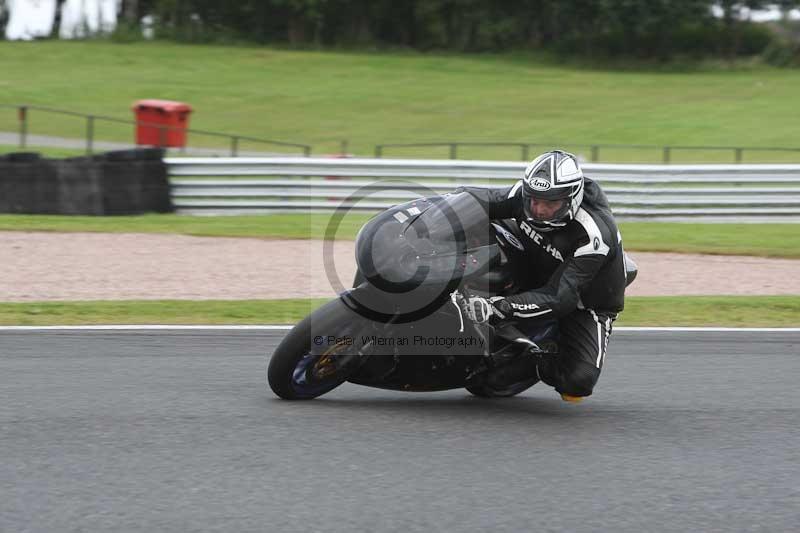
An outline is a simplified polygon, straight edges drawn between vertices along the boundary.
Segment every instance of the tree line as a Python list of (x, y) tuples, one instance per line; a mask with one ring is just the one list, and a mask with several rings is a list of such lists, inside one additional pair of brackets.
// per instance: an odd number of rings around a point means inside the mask
[[(220, 2), (216, 0), (123, 0), (123, 9), (130, 21), (149, 13), (156, 16), (158, 31), (167, 36), (187, 40), (241, 39), (255, 42), (300, 45), (404, 47), (419, 50), (436, 49), (469, 52), (539, 49), (582, 55), (629, 56), (644, 58), (667, 59), (676, 56), (743, 56), (762, 53), (778, 35), (768, 27), (741, 19), (738, 15), (745, 8), (758, 9), (772, 4), (786, 10), (800, 6), (800, 0), (763, 1), (703, 0), (505, 0), (501, 2), (494, 0), (239, 0), (235, 2)], [(715, 5), (717, 17), (711, 13)]]
[(213, 0), (122, 0), (123, 33), (133, 36), (143, 15), (152, 15), (156, 34), (163, 38), (197, 42), (241, 41), (309, 46), (399, 47), (420, 50), (447, 50), (461, 52), (524, 50), (544, 50), (583, 56), (630, 57), (649, 59), (669, 59), (677, 56), (700, 57), (718, 56), (731, 57), (755, 55), (783, 45), (782, 53), (797, 48), (799, 30), (790, 26), (755, 24), (739, 17), (741, 10), (776, 5), (786, 11), (800, 6), (800, 0), (562, 0), (465, 0), (239, 0), (232, 2)]

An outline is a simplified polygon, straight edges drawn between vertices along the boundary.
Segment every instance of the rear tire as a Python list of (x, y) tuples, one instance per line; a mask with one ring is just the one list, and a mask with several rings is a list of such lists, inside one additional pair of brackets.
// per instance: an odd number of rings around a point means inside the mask
[[(340, 299), (336, 299), (315, 310), (292, 329), (281, 342), (270, 359), (267, 372), (268, 383), (275, 394), (286, 400), (296, 400), (313, 399), (330, 391), (342, 384), (360, 366), (361, 358), (358, 352), (358, 334), (363, 326), (365, 319), (347, 307)], [(330, 344), (326, 341), (329, 336), (342, 337), (347, 334), (355, 338), (352, 345)], [(326, 340), (320, 344), (314, 342), (315, 337), (321, 337)]]

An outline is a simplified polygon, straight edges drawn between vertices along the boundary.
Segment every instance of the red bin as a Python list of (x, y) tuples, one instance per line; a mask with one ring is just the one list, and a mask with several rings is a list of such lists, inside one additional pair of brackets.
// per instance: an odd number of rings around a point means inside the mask
[(186, 103), (164, 100), (147, 99), (134, 102), (133, 109), (137, 121), (136, 128), (136, 144), (163, 147), (184, 147), (186, 143), (186, 133), (192, 108)]

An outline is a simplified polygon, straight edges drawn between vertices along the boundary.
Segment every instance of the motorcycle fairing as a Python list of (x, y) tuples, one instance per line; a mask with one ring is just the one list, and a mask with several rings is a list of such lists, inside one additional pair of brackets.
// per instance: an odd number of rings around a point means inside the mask
[(477, 200), (467, 192), (418, 199), (396, 206), (370, 220), (359, 233), (356, 240), (356, 258), (358, 269), (373, 286), (388, 293), (406, 293), (422, 287), (440, 289), (452, 282), (458, 283), (488, 271), (492, 263), (498, 260), (500, 251), (487, 213)]

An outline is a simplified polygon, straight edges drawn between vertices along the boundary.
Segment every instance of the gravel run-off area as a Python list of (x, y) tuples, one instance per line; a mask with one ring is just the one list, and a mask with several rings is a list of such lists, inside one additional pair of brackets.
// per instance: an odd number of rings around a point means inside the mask
[[(0, 232), (0, 254), (3, 269), (0, 285), (0, 301), (10, 302), (72, 300), (170, 299), (261, 299), (323, 297), (335, 295), (338, 288), (350, 286), (355, 269), (353, 241), (334, 242), (330, 262), (336, 272), (332, 284), (325, 267), (323, 242), (315, 240), (266, 240), (250, 238), (217, 238), (154, 234)], [(753, 257), (634, 252), (630, 252), (640, 267), (639, 277), (626, 294), (633, 296), (670, 295), (765, 295), (800, 294), (800, 260), (757, 258)]]

